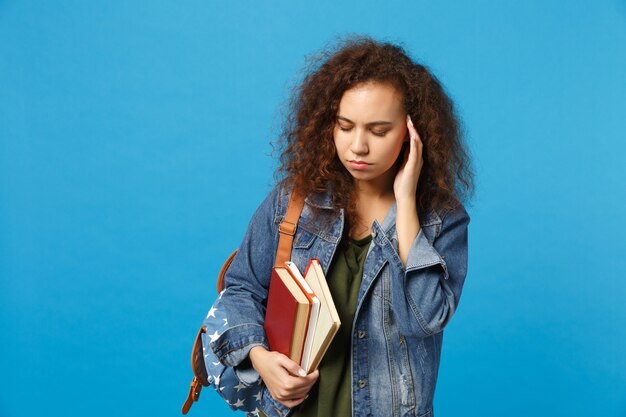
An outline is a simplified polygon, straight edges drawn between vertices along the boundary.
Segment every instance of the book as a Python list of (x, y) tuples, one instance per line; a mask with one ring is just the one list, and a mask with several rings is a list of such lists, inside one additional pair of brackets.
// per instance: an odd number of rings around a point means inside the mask
[(297, 363), (309, 374), (317, 368), (341, 325), (340, 320), (321, 265), (317, 259), (313, 258), (308, 263), (304, 276), (293, 262), (285, 262), (284, 266), (274, 267), (270, 283), (264, 326), (271, 350), (281, 352)]
[(266, 313), (264, 327), (269, 344), (270, 350), (282, 353), (295, 362), (300, 363), (301, 357), (306, 336), (311, 306), (311, 301), (303, 291), (287, 267), (273, 267), (266, 308)]
[(308, 372), (304, 364), (309, 363), (313, 340), (314, 340), (320, 308), (320, 301), (313, 289), (309, 285), (297, 267), (293, 262), (288, 261), (284, 263), (296, 281), (311, 303), (311, 309), (309, 315), (309, 319), (306, 334), (305, 341), (303, 345), (300, 359), (296, 362), (302, 366), (304, 370)]
[(317, 368), (338, 330), (341, 324), (339, 316), (337, 311), (320, 262), (316, 258), (312, 258), (307, 266), (304, 276), (305, 280), (318, 297), (320, 302), (320, 308), (316, 324), (316, 328), (312, 340), (308, 340), (308, 334), (305, 342), (305, 346), (310, 345), (310, 351), (307, 361), (300, 364), (306, 372), (312, 372)]

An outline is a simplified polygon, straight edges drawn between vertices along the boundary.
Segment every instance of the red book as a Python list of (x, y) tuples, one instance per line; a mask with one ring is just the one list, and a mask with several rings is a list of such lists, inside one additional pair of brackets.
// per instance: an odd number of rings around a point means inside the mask
[(285, 267), (273, 267), (268, 297), (264, 327), (271, 351), (277, 351), (284, 354), (299, 364), (306, 335), (308, 321), (311, 308), (311, 304), (308, 298)]

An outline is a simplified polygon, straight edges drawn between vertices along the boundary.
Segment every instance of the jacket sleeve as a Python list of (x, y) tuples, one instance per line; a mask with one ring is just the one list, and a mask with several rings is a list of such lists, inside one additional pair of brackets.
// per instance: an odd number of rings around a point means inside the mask
[(460, 204), (456, 209), (448, 213), (443, 218), (440, 232), (431, 244), (421, 228), (409, 252), (405, 274), (406, 296), (409, 307), (419, 324), (419, 330), (426, 336), (441, 332), (449, 321), (458, 305), (467, 272), (468, 254), (468, 226), (470, 218), (464, 207)]
[(255, 346), (261, 345), (268, 348), (268, 344), (263, 326), (266, 301), (271, 273), (276, 252), (278, 231), (274, 222), (275, 208), (280, 197), (280, 188), (277, 186), (258, 207), (253, 216), (237, 253), (224, 276), (224, 289), (211, 309), (221, 310), (227, 318), (221, 329), (207, 329), (207, 333), (211, 338), (210, 347), (222, 364), (234, 367), (235, 371), (242, 382), (251, 384), (259, 381), (259, 376), (252, 366), (248, 358), (249, 351)]

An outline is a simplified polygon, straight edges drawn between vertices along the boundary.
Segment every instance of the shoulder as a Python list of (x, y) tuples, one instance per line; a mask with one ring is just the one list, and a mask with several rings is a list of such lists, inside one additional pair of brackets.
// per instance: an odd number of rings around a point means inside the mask
[(290, 189), (283, 183), (280, 182), (273, 185), (272, 189), (269, 192), (264, 198), (257, 208), (252, 219), (253, 221), (258, 220), (261, 218), (275, 218), (280, 211), (286, 209), (286, 205), (289, 199)]
[[(265, 205), (272, 205), (276, 210), (276, 214), (281, 218), (285, 213), (293, 191), (293, 186), (283, 181), (276, 184), (266, 198)], [(333, 209), (333, 200), (332, 193), (328, 190), (313, 193), (304, 197), (305, 206), (308, 206), (314, 209)]]
[(456, 200), (450, 202), (443, 207), (435, 209), (431, 209), (425, 212), (425, 222), (430, 223), (447, 223), (457, 221), (460, 219), (469, 222), (470, 216), (462, 202)]
[(442, 234), (448, 233), (452, 230), (466, 229), (470, 221), (470, 217), (464, 205), (459, 201), (442, 208), (429, 210), (419, 214), (421, 226), (430, 231), (431, 239), (433, 240), (437, 238)]
[(448, 223), (461, 221), (469, 223), (470, 217), (465, 207), (462, 203), (458, 202), (453, 206), (447, 208), (442, 211), (441, 215), (442, 223)]

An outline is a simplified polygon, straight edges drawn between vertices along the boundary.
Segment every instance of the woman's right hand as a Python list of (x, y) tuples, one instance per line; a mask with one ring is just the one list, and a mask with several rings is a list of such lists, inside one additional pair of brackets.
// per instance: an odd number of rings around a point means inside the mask
[(269, 351), (262, 346), (255, 346), (250, 350), (249, 357), (253, 366), (260, 375), (265, 385), (274, 399), (289, 408), (293, 408), (303, 402), (306, 398), (309, 391), (318, 378), (319, 374), (318, 370), (306, 375), (305, 371), (296, 363), (282, 353)]

